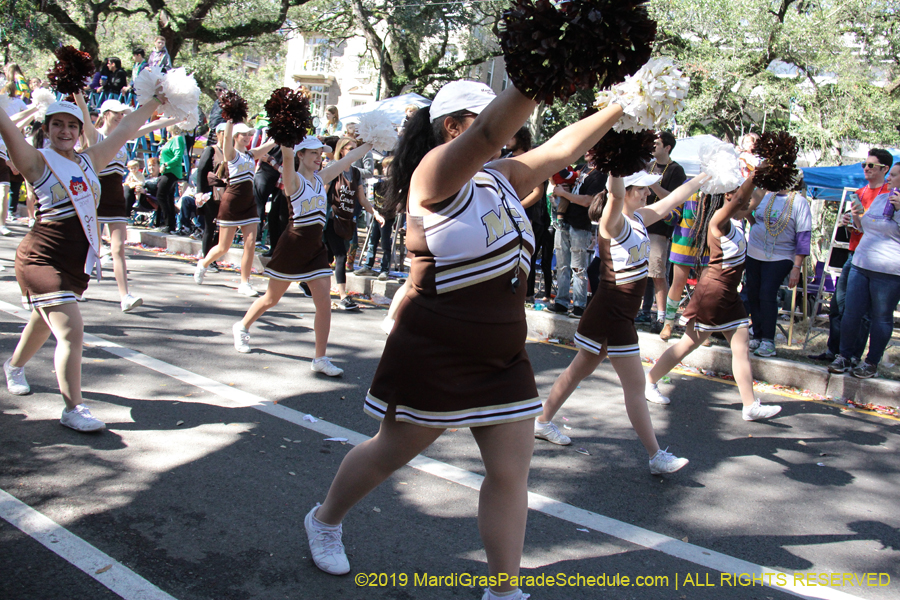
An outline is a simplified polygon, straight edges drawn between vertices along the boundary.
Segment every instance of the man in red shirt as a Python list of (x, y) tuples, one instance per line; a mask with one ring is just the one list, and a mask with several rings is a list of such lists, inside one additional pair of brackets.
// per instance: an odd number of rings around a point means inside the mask
[[(893, 156), (885, 149), (871, 149), (863, 166), (864, 176), (869, 185), (857, 190), (857, 194), (864, 208), (868, 209), (875, 197), (889, 191), (884, 180), (893, 163)], [(812, 360), (833, 361), (840, 348), (841, 322), (844, 310), (847, 282), (848, 278), (842, 275), (838, 279), (829, 312), (829, 337), (826, 351), (817, 355), (809, 355)], [(864, 351), (869, 335), (869, 318), (867, 314), (863, 319), (858, 335), (851, 362), (855, 365)], [(849, 246), (850, 254), (843, 268), (851, 264), (853, 254), (861, 239), (863, 232), (851, 229)]]

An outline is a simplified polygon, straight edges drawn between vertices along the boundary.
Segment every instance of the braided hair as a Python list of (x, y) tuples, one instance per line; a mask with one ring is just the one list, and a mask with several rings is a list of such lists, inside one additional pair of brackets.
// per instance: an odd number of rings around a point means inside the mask
[(695, 261), (695, 267), (699, 268), (702, 264), (702, 257), (709, 252), (708, 236), (707, 235), (710, 221), (712, 217), (718, 209), (724, 206), (725, 198), (725, 194), (702, 194), (697, 203), (697, 211), (690, 231), (691, 243), (691, 248)]

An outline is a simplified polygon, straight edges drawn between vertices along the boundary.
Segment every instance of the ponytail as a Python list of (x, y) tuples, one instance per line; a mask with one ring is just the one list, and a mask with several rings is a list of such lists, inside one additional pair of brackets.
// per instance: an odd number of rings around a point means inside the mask
[(397, 146), (391, 168), (385, 198), (385, 213), (390, 214), (398, 214), (406, 209), (412, 175), (426, 154), (444, 142), (444, 119), (448, 116), (458, 120), (472, 112), (463, 110), (441, 116), (432, 122), (430, 114), (430, 106), (419, 109), (409, 120)]
[(711, 219), (715, 212), (720, 208), (724, 206), (725, 198), (725, 194), (703, 194), (697, 205), (699, 207), (690, 232), (691, 240), (691, 247), (695, 260), (695, 267), (700, 267), (702, 264), (702, 257), (709, 252), (708, 237), (708, 230)]

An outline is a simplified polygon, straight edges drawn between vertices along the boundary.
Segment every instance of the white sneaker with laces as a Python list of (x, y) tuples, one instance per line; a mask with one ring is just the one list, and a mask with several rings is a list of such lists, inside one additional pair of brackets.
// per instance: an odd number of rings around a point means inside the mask
[(88, 407), (82, 404), (80, 404), (70, 411), (64, 408), (60, 423), (65, 426), (80, 432), (91, 432), (103, 430), (106, 427), (104, 423), (92, 415)]
[(233, 325), (234, 345), (235, 349), (240, 353), (249, 353), (251, 350), (249, 343), (250, 339), (249, 332), (244, 327), (240, 320)]
[(26, 395), (31, 392), (30, 387), (25, 377), (24, 371), (24, 367), (13, 367), (11, 364), (11, 357), (4, 364), (4, 371), (6, 376), (8, 391), (14, 395)]
[(648, 402), (664, 405), (670, 404), (670, 399), (667, 397), (662, 395), (658, 388), (658, 384), (652, 383), (648, 380), (645, 386), (645, 397)]
[(193, 276), (194, 282), (199, 285), (203, 283), (204, 278), (209, 268), (204, 268), (198, 263), (195, 269)]
[(649, 461), (650, 473), (655, 475), (662, 474), (673, 473), (679, 470), (688, 464), (688, 459), (676, 457), (666, 450), (660, 449)]
[(333, 365), (329, 357), (323, 356), (324, 357), (315, 358), (311, 364), (311, 370), (314, 372), (322, 373), (330, 377), (337, 377), (343, 374), (344, 370)]
[(342, 536), (342, 526), (331, 527), (320, 523), (313, 516), (321, 504), (317, 503), (304, 519), (304, 524), (313, 561), (317, 567), (327, 573), (334, 575), (342, 575), (348, 573), (350, 568), (344, 547), (341, 540)]
[(258, 293), (252, 286), (249, 282), (243, 282), (237, 287), (237, 292), (242, 295), (248, 297), (257, 297)]
[(542, 439), (557, 445), (571, 445), (571, 438), (561, 433), (556, 425), (552, 421), (547, 423), (542, 423), (535, 419), (534, 434), (535, 438)]
[(742, 408), (742, 412), (743, 420), (748, 421), (754, 421), (773, 417), (781, 411), (781, 406), (777, 405), (761, 405), (761, 400), (757, 399), (751, 406)]
[(12, 234), (12, 231), (9, 229), (4, 225), (0, 225), (0, 235), (4, 236), (8, 236)]
[(124, 296), (121, 301), (121, 311), (127, 313), (141, 306), (143, 302), (142, 298), (136, 297), (129, 293)]

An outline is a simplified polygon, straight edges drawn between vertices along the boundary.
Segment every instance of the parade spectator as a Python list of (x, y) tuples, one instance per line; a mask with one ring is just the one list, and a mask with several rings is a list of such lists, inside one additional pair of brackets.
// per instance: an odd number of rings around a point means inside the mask
[[(845, 311), (848, 279), (846, 274), (853, 261), (853, 255), (863, 236), (861, 231), (850, 228), (849, 249), (850, 253), (842, 269), (842, 274), (837, 280), (829, 311), (829, 336), (826, 349), (822, 354), (808, 356), (812, 359), (822, 361), (833, 361), (841, 350), (842, 320)], [(867, 160), (862, 165), (867, 185), (857, 190), (857, 195), (863, 208), (868, 209), (876, 197), (889, 191), (885, 178), (893, 164), (893, 156), (885, 149), (873, 149), (868, 152)], [(856, 341), (846, 357), (855, 365), (862, 356), (869, 336), (870, 318), (868, 314), (864, 314), (859, 323), (859, 330), (855, 337)]]
[(391, 157), (387, 157), (382, 161), (383, 177), (373, 185), (372, 204), (377, 212), (381, 215), (382, 220), (373, 219), (366, 249), (364, 265), (353, 274), (360, 276), (374, 274), (375, 255), (380, 243), (382, 251), (382, 257), (378, 279), (384, 281), (389, 280), (392, 249), (392, 234), (395, 223), (396, 214), (387, 210), (385, 203), (387, 185), (390, 174)]
[(801, 178), (792, 189), (767, 194), (749, 217), (751, 227), (748, 239), (748, 255), (746, 263), (746, 291), (753, 331), (750, 347), (758, 357), (776, 357), (774, 340), (778, 313), (778, 290), (787, 276), (789, 288), (794, 289), (800, 281), (803, 263), (810, 252), (812, 218), (808, 202), (802, 191), (804, 186)]
[(862, 319), (868, 313), (871, 318), (869, 350), (865, 360), (852, 369), (852, 376), (859, 378), (871, 378), (877, 374), (877, 369), (892, 335), (893, 323), (893, 313), (900, 299), (900, 240), (900, 165), (894, 165), (885, 181), (890, 192), (879, 194), (866, 209), (856, 203), (851, 207), (853, 224), (864, 233), (852, 257), (852, 263), (845, 272), (848, 279), (844, 313), (842, 322), (840, 352), (829, 367), (831, 373), (846, 373), (852, 366), (849, 356), (854, 350)]
[(111, 95), (119, 95), (128, 90), (128, 79), (127, 72), (122, 68), (121, 61), (118, 57), (109, 57), (106, 62), (109, 73), (106, 82), (103, 87), (104, 92)]
[[(667, 276), (669, 247), (669, 241), (674, 231), (673, 225), (661, 220), (647, 227), (651, 245), (648, 269), (649, 277), (645, 292), (641, 314), (637, 316), (636, 323), (651, 322), (651, 333), (660, 333), (664, 325), (666, 301), (668, 290)], [(660, 174), (662, 179), (650, 186), (651, 193), (648, 197), (647, 205), (651, 205), (663, 198), (687, 180), (683, 167), (669, 157), (676, 144), (675, 138), (670, 131), (661, 131), (656, 140), (653, 155), (654, 159), (649, 172), (653, 174)], [(654, 295), (656, 300), (657, 312), (655, 320), (651, 314)]]
[(740, 151), (739, 159), (741, 163), (741, 172), (744, 177), (749, 177), (758, 164), (759, 158), (753, 153), (753, 149), (757, 141), (760, 137), (757, 133), (751, 132), (742, 136), (740, 144)]
[(218, 126), (224, 124), (225, 120), (222, 116), (222, 109), (219, 101), (224, 93), (228, 91), (228, 86), (223, 80), (216, 83), (214, 90), (216, 97), (208, 115), (208, 123), (210, 134), (208, 137), (208, 146), (216, 145), (216, 138), (214, 134), (218, 131)]
[(144, 186), (146, 179), (144, 175), (141, 171), (141, 166), (139, 160), (130, 160), (126, 165), (129, 172), (123, 183), (127, 206), (132, 210), (136, 208), (141, 199), (144, 194)]
[(129, 85), (125, 88), (124, 92), (129, 92), (133, 90), (134, 82), (141, 71), (148, 66), (148, 63), (145, 56), (145, 51), (140, 48), (135, 48), (132, 53), (133, 67), (132, 65), (131, 79)]
[(338, 109), (335, 105), (330, 105), (326, 108), (325, 115), (326, 121), (321, 130), (321, 136), (325, 137), (332, 136), (339, 136), (343, 135), (343, 125), (339, 119), (339, 114)]
[(8, 63), (4, 70), (7, 82), (13, 84), (16, 92), (16, 96), (20, 97), (25, 103), (30, 103), (31, 95), (31, 90), (28, 85), (26, 78), (21, 69), (17, 63)]
[(160, 35), (156, 37), (154, 42), (155, 48), (151, 52), (148, 58), (148, 66), (153, 67), (160, 67), (164, 73), (173, 67), (172, 62), (169, 54), (166, 48), (166, 38)]
[(13, 115), (21, 111), (26, 110), (27, 106), (23, 100), (19, 95), (19, 91), (12, 81), (7, 81), (7, 83), (0, 87), (0, 93), (5, 94), (9, 97), (5, 110), (7, 115)]
[[(258, 161), (257, 169), (253, 178), (253, 193), (259, 219), (260, 240), (262, 238), (262, 232), (266, 222), (266, 205), (272, 195), (276, 192), (281, 175), (282, 154), (281, 147), (277, 145)], [(270, 249), (275, 246), (270, 241)]]
[(36, 77), (32, 77), (29, 81), (29, 86), (32, 92), (43, 87), (43, 82), (40, 78)]
[(105, 62), (98, 59), (94, 59), (94, 73), (89, 84), (87, 85), (88, 90), (85, 95), (92, 93), (100, 93), (105, 82), (105, 77), (108, 77), (108, 69)]
[(176, 228), (176, 214), (174, 200), (177, 182), (184, 178), (184, 160), (186, 149), (183, 131), (178, 127), (174, 125), (167, 128), (170, 136), (169, 140), (161, 149), (159, 155), (161, 172), (158, 183), (156, 196), (159, 207), (156, 222), (159, 231), (166, 233), (173, 233)]
[(588, 216), (588, 209), (595, 195), (603, 191), (606, 185), (607, 174), (597, 170), (591, 152), (584, 156), (587, 162), (581, 171), (574, 187), (570, 193), (564, 186), (557, 185), (553, 192), (561, 201), (557, 210), (558, 224), (555, 245), (557, 267), (557, 293), (555, 302), (547, 308), (554, 313), (566, 314), (571, 296), (573, 302), (571, 317), (578, 318), (582, 317), (587, 301), (587, 268), (590, 262), (592, 235), (591, 222)]
[[(222, 144), (224, 139), (224, 123), (209, 132), (209, 136), (212, 143), (205, 148), (198, 161), (196, 170), (197, 176), (197, 189), (199, 193), (207, 194), (205, 203), (197, 209), (203, 225), (203, 232), (201, 238), (201, 256), (206, 256), (212, 248), (218, 245), (218, 228), (215, 223), (218, 213), (220, 202), (210, 180), (210, 175), (215, 176), (215, 169), (223, 160)], [(214, 261), (210, 266), (210, 270), (217, 272), (219, 267)], [(223, 190), (220, 186), (217, 190)]]

